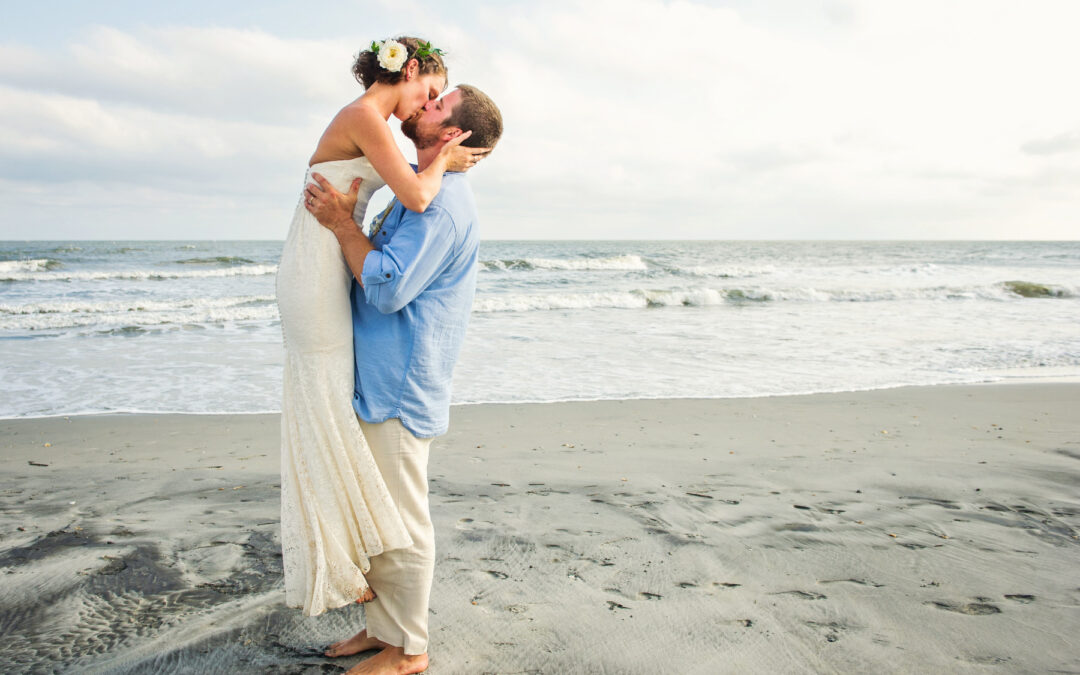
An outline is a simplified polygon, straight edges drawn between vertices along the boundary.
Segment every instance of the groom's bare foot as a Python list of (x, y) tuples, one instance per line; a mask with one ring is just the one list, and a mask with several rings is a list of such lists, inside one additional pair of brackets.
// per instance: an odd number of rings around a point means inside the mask
[(428, 666), (428, 659), (427, 654), (413, 655), (406, 655), (401, 647), (387, 647), (377, 655), (361, 663), (347, 671), (345, 675), (407, 675), (424, 672)]
[(324, 653), (325, 656), (332, 658), (352, 655), (374, 649), (384, 649), (390, 646), (386, 643), (373, 637), (368, 636), (365, 629), (348, 639), (336, 643), (330, 646)]

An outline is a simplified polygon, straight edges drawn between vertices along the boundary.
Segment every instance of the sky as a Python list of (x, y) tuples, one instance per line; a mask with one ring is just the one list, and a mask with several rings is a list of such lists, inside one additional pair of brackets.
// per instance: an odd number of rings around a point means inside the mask
[[(971, 0), (575, 1), (330, 1), (321, 3), (188, 0), (184, 3), (38, 0), (6, 11), (0, 30), (0, 239), (283, 239), (315, 144), (332, 115), (363, 92), (349, 71), (355, 54), (375, 39), (412, 33), (445, 50), (452, 84), (469, 83), (489, 93), (504, 113), (505, 133), (495, 152), (470, 173), (485, 239), (1077, 239), (1080, 234), (1080, 87), (1076, 87), (1080, 2)], [(390, 199), (383, 189), (371, 208)]]

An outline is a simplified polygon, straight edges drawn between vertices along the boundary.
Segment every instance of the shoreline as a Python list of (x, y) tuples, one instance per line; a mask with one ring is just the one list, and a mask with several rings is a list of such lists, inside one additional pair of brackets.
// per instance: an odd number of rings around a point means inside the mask
[[(688, 397), (585, 398), (575, 399), (464, 402), (452, 404), (451, 409), (479, 406), (547, 405), (631, 401), (715, 401), (732, 400), (777, 399), (841, 394), (852, 394), (883, 391), (979, 386), (1049, 384), (1080, 384), (1080, 369), (1061, 368), (1069, 372), (1049, 375), (1009, 374), (1016, 371), (1000, 371), (990, 379), (976, 381), (906, 384), (860, 389), (843, 389), (789, 393), (734, 396)], [(112, 410), (65, 413), (50, 413), (45, 415), (0, 417), (0, 422), (96, 417), (101, 416), (186, 416), (190, 417), (255, 416), (280, 415), (280, 410), (244, 411), (236, 412), (194, 411)]]
[[(1071, 638), (1080, 628), (1080, 418), (1080, 384), (995, 382), (750, 398), (629, 400), (454, 406), (450, 431), (433, 444), (429, 472), (437, 557), (431, 621), (431, 673), (498, 672), (882, 673), (1080, 670), (1080, 655)], [(342, 608), (312, 619), (284, 607), (279, 553), (277, 415), (109, 414), (0, 421), (0, 569), (0, 619), (9, 635), (2, 652), (14, 670), (62, 669), (107, 673), (251, 670), (298, 673), (355, 664), (359, 658), (324, 659), (320, 647), (361, 627), (362, 608)]]

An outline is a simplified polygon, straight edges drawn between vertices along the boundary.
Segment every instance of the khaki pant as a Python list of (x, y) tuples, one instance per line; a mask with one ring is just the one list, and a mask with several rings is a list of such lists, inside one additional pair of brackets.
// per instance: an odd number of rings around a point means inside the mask
[(413, 655), (427, 653), (429, 600), (433, 577), (435, 547), (434, 533), (429, 510), (427, 470), (429, 448), (432, 439), (417, 438), (402, 425), (399, 419), (394, 418), (378, 424), (371, 424), (359, 419), (361, 428), (392, 498), (414, 543), (412, 547), (389, 551), (371, 558), (371, 567), (365, 578), (378, 596), (364, 605), (367, 634), (394, 646), (403, 647), (406, 654)]

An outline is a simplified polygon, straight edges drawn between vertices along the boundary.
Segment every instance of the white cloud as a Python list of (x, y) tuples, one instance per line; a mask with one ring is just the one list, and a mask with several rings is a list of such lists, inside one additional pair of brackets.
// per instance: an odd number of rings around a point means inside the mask
[[(8, 46), (0, 51), (0, 170), (7, 213), (0, 236), (18, 238), (41, 235), (63, 222), (41, 194), (63, 196), (62, 202), (79, 216), (79, 235), (122, 236), (160, 237), (191, 236), (176, 229), (179, 223), (197, 218), (207, 221), (193, 226), (211, 236), (283, 237), (306, 162), (320, 133), (336, 110), (362, 91), (347, 72), (351, 56), (344, 44), (286, 40), (254, 31), (177, 28), (149, 30), (139, 36), (99, 26), (61, 55)], [(259, 213), (264, 220), (268, 210), (278, 214), (272, 226), (243, 214)], [(336, 76), (326, 63), (334, 54), (340, 67)], [(175, 216), (176, 209), (190, 211), (187, 217)]]
[[(597, 2), (582, 8), (514, 7), (488, 11), (488, 25), (500, 27), (501, 40), (476, 46), (492, 64), (488, 88), (513, 114), (500, 160), (517, 168), (499, 182), (498, 189), (519, 191), (518, 210), (560, 217), (599, 202), (630, 234), (643, 233), (675, 203), (687, 219), (671, 227), (681, 237), (707, 231), (726, 236), (783, 236), (801, 223), (821, 227), (818, 237), (853, 231), (879, 236), (904, 236), (903, 218), (925, 220), (927, 211), (940, 210), (939, 223), (976, 210), (983, 184), (1023, 178), (1040, 169), (1016, 154), (1024, 131), (1036, 123), (1051, 129), (1079, 109), (1076, 93), (1068, 89), (1031, 87), (1028, 72), (1050, 68), (1064, 74), (1067, 61), (1050, 58), (1070, 43), (1060, 28), (1043, 46), (1020, 54), (999, 49), (1011, 30), (1008, 19), (982, 18), (974, 5), (942, 12), (929, 5), (908, 14), (876, 11), (877, 5), (845, 10), (831, 33), (799, 33), (747, 21), (734, 10), (683, 3)], [(997, 204), (983, 212), (992, 235), (1006, 236), (1016, 222)], [(1046, 40), (1034, 29), (1048, 22), (1046, 15), (1017, 21), (1031, 39)], [(1055, 109), (1057, 114), (1032, 116), (1034, 102)], [(949, 172), (979, 177), (967, 183), (940, 177)], [(1019, 100), (1010, 89), (1009, 74), (1019, 77)], [(568, 208), (554, 209), (542, 204), (549, 195)], [(950, 25), (968, 26), (973, 34), (958, 34)], [(865, 220), (846, 226), (846, 212)], [(525, 132), (512, 141), (515, 121)], [(788, 200), (790, 208), (775, 207), (777, 198)], [(867, 219), (876, 202), (882, 213)]]
[(168, 109), (175, 112), (242, 120), (283, 121), (303, 120), (317, 106), (339, 106), (361, 93), (348, 71), (357, 46), (338, 41), (289, 40), (254, 30), (176, 27), (147, 29), (137, 35), (98, 25), (87, 30), (85, 35), (59, 54), (16, 47), (0, 51), (0, 81), (28, 90), (59, 93), (105, 101)]
[(1040, 138), (1027, 141), (1020, 147), (1024, 152), (1036, 155), (1047, 155), (1080, 151), (1080, 132), (1065, 132), (1049, 138)]
[(197, 116), (68, 96), (23, 91), (0, 86), (0, 95), (7, 103), (0, 111), (0, 177), (14, 179), (31, 174), (35, 180), (112, 179), (159, 187), (182, 180), (219, 192), (232, 177), (243, 181), (248, 170), (256, 175), (273, 175), (277, 169), (302, 160), (310, 150), (310, 138), (321, 130), (317, 127), (294, 127)]

